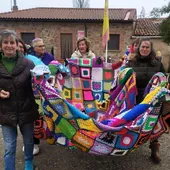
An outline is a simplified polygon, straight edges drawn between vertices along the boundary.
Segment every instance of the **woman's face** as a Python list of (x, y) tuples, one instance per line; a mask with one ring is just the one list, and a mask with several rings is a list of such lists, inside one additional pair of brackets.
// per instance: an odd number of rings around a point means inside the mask
[(20, 41), (18, 44), (18, 49), (23, 55), (24, 53), (24, 48), (22, 43)]
[(87, 47), (87, 46), (85, 42), (86, 41), (80, 41), (78, 45), (78, 48), (81, 54), (82, 54), (86, 53)]
[(12, 57), (16, 55), (16, 52), (18, 48), (17, 44), (14, 38), (15, 37), (9, 36), (5, 38), (2, 40), (2, 50), (5, 56), (8, 57)]
[(45, 46), (43, 42), (41, 41), (39, 42), (38, 42), (36, 46), (35, 45), (34, 50), (38, 56), (42, 56), (45, 52)]
[(141, 56), (146, 57), (150, 54), (151, 50), (151, 43), (148, 41), (143, 41), (140, 46), (139, 48), (139, 52)]

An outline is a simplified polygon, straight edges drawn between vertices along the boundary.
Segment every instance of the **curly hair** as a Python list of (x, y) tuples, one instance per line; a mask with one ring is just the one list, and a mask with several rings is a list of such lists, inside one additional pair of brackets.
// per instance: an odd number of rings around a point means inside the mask
[(87, 37), (83, 37), (83, 38), (78, 39), (76, 44), (78, 45), (76, 45), (78, 50), (79, 43), (83, 41), (85, 41), (85, 43), (87, 47), (86, 52), (89, 52), (90, 46), (90, 42), (88, 38)]

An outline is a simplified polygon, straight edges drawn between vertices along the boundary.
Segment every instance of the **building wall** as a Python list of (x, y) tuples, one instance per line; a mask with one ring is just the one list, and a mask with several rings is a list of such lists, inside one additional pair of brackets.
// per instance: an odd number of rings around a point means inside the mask
[(169, 45), (165, 43), (161, 40), (163, 39), (152, 39), (150, 40), (154, 43), (153, 44), (155, 51), (159, 51), (158, 50), (161, 52), (162, 56), (162, 62), (166, 70), (167, 71), (168, 71), (170, 64), (170, 46), (167, 46)]
[[(105, 52), (102, 47), (102, 23), (69, 23), (47, 22), (10, 22), (12, 21), (2, 22), (1, 20), (0, 25), (0, 30), (5, 28), (12, 29), (14, 29), (18, 34), (20, 38), (20, 32), (35, 32), (35, 36), (43, 39), (45, 44), (48, 51), (53, 47), (54, 47), (54, 51), (56, 59), (60, 59), (60, 53), (61, 55), (60, 46), (60, 34), (63, 33), (72, 33), (73, 37), (73, 52), (76, 46), (77, 34), (78, 30), (84, 30), (87, 35), (87, 36), (91, 42), (91, 47), (92, 51), (97, 55), (95, 56), (100, 56), (105, 54)], [(131, 23), (110, 23), (110, 34), (120, 34), (120, 50), (114, 51), (108, 51), (108, 56), (112, 56), (112, 59), (117, 59), (123, 55), (125, 51), (127, 44), (128, 46), (131, 42), (131, 38), (133, 30), (133, 24)]]

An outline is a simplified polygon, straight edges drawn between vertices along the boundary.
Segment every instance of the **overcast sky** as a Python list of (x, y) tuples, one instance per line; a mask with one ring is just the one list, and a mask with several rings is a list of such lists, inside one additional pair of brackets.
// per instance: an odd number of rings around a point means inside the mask
[[(137, 10), (138, 15), (140, 14), (142, 7), (144, 7), (146, 16), (148, 16), (151, 10), (155, 7), (161, 7), (168, 4), (169, 0), (109, 0), (109, 8), (136, 8)], [(73, 7), (72, 2), (74, 0), (16, 0), (18, 8), (21, 9), (25, 9), (37, 7)], [(11, 3), (12, 5), (14, 0), (0, 0), (0, 13), (2, 12), (6, 12), (11, 11)], [(104, 8), (104, 4), (105, 0), (89, 0), (90, 2), (90, 7), (93, 8)]]

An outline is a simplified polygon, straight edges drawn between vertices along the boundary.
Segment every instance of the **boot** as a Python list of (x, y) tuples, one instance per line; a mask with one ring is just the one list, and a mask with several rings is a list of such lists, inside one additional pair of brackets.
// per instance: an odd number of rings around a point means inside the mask
[(34, 163), (30, 160), (28, 160), (25, 162), (25, 166), (24, 170), (33, 170), (34, 169), (33, 164)]
[(151, 158), (153, 162), (158, 164), (158, 162), (159, 164), (161, 160), (159, 152), (160, 143), (158, 142), (153, 142), (155, 141), (151, 142), (149, 147), (151, 150)]

